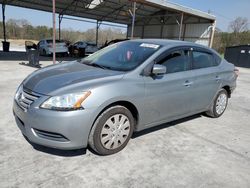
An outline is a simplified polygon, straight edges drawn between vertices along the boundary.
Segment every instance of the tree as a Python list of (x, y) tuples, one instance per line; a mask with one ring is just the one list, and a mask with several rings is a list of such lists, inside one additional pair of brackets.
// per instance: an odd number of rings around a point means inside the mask
[[(9, 19), (6, 23), (6, 32), (9, 39), (20, 39), (39, 40), (48, 38), (52, 38), (53, 34), (53, 28), (45, 26), (34, 26), (26, 20), (24, 19)], [(89, 29), (86, 31), (73, 31), (75, 30), (68, 28), (70, 29), (62, 29), (61, 32), (61, 39), (66, 40), (73, 43), (74, 42), (82, 40), (85, 41), (90, 41), (95, 42), (96, 38), (96, 32), (95, 28), (91, 29)], [(109, 41), (113, 39), (121, 39), (126, 37), (126, 34), (120, 29), (113, 29), (109, 28), (101, 29), (100, 27), (99, 32), (99, 36), (98, 43), (100, 44), (104, 44), (106, 40)], [(3, 31), (2, 30), (2, 22), (0, 22), (0, 31)], [(2, 32), (0, 32), (0, 38), (4, 38)], [(57, 29), (57, 37), (59, 36), (58, 31)]]
[(229, 29), (235, 33), (239, 33), (241, 32), (248, 31), (248, 19), (246, 18), (241, 17), (237, 17), (234, 21), (230, 22), (229, 27)]

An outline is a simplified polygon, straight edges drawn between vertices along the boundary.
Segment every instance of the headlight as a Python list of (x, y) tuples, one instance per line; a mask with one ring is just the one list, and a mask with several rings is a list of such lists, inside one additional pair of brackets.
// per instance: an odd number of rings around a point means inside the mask
[(23, 89), (23, 87), (24, 86), (20, 85), (17, 90), (15, 94), (15, 99), (17, 102)]
[(67, 111), (68, 110), (74, 110), (81, 109), (82, 107), (82, 105), (83, 101), (92, 93), (89, 91), (85, 92), (82, 92), (67, 94), (59, 96), (55, 96), (48, 99), (41, 105), (41, 108), (55, 110)]

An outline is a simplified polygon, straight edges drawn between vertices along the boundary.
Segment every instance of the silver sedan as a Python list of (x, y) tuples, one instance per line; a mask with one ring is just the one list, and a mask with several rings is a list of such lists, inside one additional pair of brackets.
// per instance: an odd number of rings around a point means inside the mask
[(45, 67), (34, 72), (26, 78), (18, 88), (14, 100), (13, 109), (16, 122), (21, 131), (31, 142), (50, 147), (62, 149), (74, 149), (90, 147), (101, 155), (107, 155), (115, 153), (123, 149), (127, 144), (133, 132), (145, 129), (195, 114), (204, 112), (208, 115), (215, 118), (221, 116), (227, 107), (228, 100), (236, 86), (237, 70), (234, 66), (223, 59), (214, 50), (193, 43), (158, 39), (142, 39), (120, 42), (107, 47), (81, 60)]

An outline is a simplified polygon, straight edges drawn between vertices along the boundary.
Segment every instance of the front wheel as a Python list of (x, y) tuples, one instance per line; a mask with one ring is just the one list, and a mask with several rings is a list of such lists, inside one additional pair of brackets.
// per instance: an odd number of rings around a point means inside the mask
[(132, 135), (134, 128), (134, 119), (130, 111), (126, 108), (122, 106), (115, 106), (106, 110), (99, 116), (95, 122), (90, 134), (89, 139), (89, 146), (96, 152), (101, 155), (108, 155), (116, 153), (122, 150), (127, 144)]
[(206, 112), (207, 115), (211, 117), (216, 118), (220, 117), (224, 112), (227, 106), (228, 102), (228, 94), (226, 90), (225, 89), (221, 89), (218, 93), (214, 100), (210, 110)]

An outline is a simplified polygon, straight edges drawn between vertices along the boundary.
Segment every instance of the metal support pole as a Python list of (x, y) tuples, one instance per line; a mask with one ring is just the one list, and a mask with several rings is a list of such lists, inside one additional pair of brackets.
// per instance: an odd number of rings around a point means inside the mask
[(55, 0), (51, 0), (53, 1), (53, 64), (55, 64), (56, 60), (56, 42), (55, 44), (56, 40), (56, 22), (55, 7)]
[(163, 16), (160, 20), (161, 24), (160, 35), (161, 38), (163, 38), (163, 33), (165, 22), (165, 18)]
[(96, 26), (96, 45), (98, 45), (98, 37), (99, 25), (99, 21), (97, 19)]
[(59, 22), (59, 31), (58, 32), (59, 36), (59, 40), (61, 40), (61, 24), (63, 16), (64, 15), (59, 14), (58, 16)]
[(183, 21), (184, 14), (183, 11), (181, 14), (181, 18), (179, 30), (179, 40), (181, 40), (182, 33)]
[(136, 2), (133, 2), (133, 7), (132, 20), (132, 24), (131, 35), (131, 39), (133, 39), (134, 35), (134, 29), (135, 19), (136, 13), (135, 15), (136, 9)]
[(144, 33), (145, 27), (145, 25), (143, 23), (142, 30), (142, 40), (144, 37), (144, 35), (145, 31)]
[(209, 47), (212, 48), (213, 44), (214, 37), (216, 25), (216, 20), (215, 20), (212, 27), (211, 38), (210, 37)]
[(3, 35), (4, 39), (4, 42), (6, 42), (6, 33), (5, 20), (5, 4), (2, 4), (2, 12), (3, 26), (3, 33), (4, 37)]
[(160, 37), (163, 38), (163, 34), (164, 24), (161, 24)]
[(126, 32), (126, 39), (128, 39), (128, 37), (129, 25), (127, 25)]
[(182, 40), (185, 41), (186, 31), (186, 25), (188, 24), (184, 24), (184, 29), (183, 33)]

